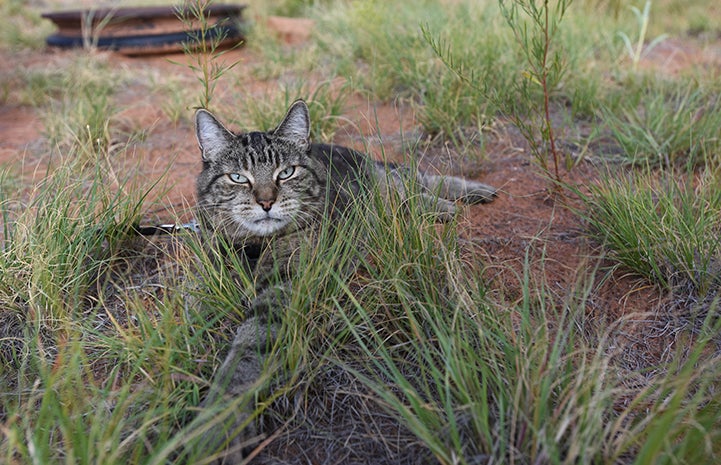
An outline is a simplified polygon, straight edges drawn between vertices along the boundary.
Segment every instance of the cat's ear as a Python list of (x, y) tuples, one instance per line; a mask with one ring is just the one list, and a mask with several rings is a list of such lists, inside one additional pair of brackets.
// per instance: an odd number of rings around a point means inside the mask
[(217, 120), (213, 114), (204, 109), (198, 109), (195, 114), (196, 124), (196, 137), (201, 150), (204, 161), (210, 161), (217, 157), (218, 154), (222, 153), (231, 142), (234, 135), (229, 131)]
[(296, 100), (290, 107), (286, 115), (280, 124), (273, 133), (276, 137), (277, 136), (292, 140), (306, 149), (310, 144), (310, 117), (308, 108), (306, 104), (303, 100)]

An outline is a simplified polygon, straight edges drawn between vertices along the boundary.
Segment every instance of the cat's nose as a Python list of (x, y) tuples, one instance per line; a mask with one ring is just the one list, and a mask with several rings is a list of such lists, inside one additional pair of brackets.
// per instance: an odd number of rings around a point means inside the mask
[(257, 202), (261, 207), (266, 212), (270, 211), (274, 202), (273, 200), (257, 200)]
[(257, 204), (261, 206), (264, 211), (266, 212), (270, 211), (277, 198), (277, 190), (274, 185), (269, 186), (261, 184), (254, 189), (254, 197)]

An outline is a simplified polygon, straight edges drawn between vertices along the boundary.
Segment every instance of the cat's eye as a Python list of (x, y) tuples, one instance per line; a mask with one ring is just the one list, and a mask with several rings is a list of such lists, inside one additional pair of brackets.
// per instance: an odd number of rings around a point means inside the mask
[(242, 175), (238, 173), (229, 173), (228, 176), (232, 182), (240, 184), (245, 184), (249, 183), (249, 179), (245, 176)]
[(277, 174), (277, 179), (283, 181), (281, 180), (285, 180), (289, 178), (293, 175), (295, 171), (295, 166), (291, 166), (284, 169)]

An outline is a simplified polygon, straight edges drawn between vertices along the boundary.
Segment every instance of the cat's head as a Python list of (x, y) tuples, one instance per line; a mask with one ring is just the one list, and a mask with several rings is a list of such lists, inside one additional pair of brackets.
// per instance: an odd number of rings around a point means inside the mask
[(198, 202), (203, 220), (211, 223), (206, 225), (223, 234), (233, 242), (282, 234), (302, 227), (315, 220), (323, 205), (325, 176), (321, 171), (323, 167), (310, 156), (310, 121), (308, 108), (304, 101), (299, 100), (292, 104), (286, 115), (276, 129), (266, 132), (232, 133), (209, 112), (201, 109), (196, 112), (196, 134), (202, 154), (203, 169), (197, 180)]

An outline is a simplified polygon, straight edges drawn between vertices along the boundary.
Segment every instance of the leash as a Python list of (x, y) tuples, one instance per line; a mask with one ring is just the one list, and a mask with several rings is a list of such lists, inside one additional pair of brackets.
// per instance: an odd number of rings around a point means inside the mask
[[(195, 234), (200, 234), (201, 230), (200, 224), (194, 219), (187, 223), (177, 224), (172, 223), (146, 226), (133, 226), (132, 231), (136, 234), (142, 236), (151, 236), (172, 235), (182, 233), (188, 231)], [(232, 248), (247, 260), (248, 266), (252, 269), (256, 264), (264, 249), (264, 245), (260, 244), (247, 244), (242, 246)]]
[(171, 223), (146, 226), (142, 226), (138, 225), (133, 227), (133, 231), (137, 234), (142, 236), (171, 235), (187, 231), (199, 234), (201, 230), (200, 225), (196, 220), (192, 220), (187, 223), (177, 224)]

